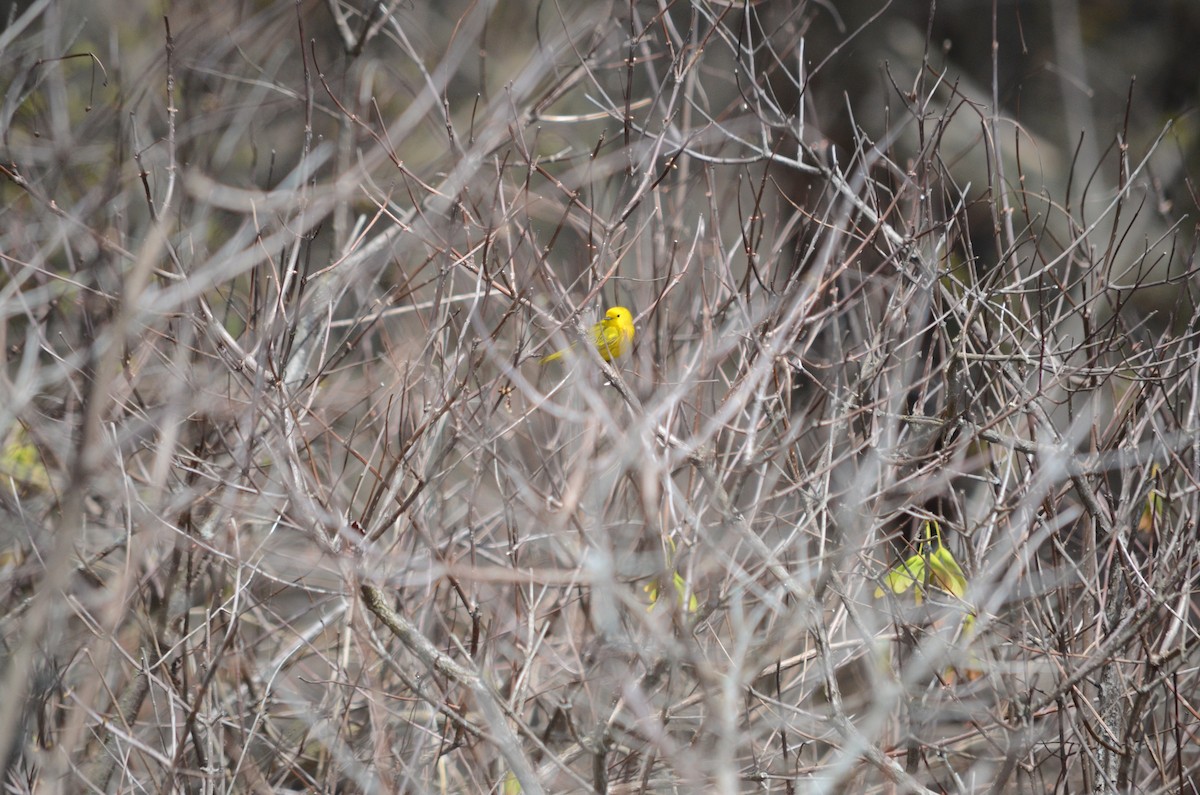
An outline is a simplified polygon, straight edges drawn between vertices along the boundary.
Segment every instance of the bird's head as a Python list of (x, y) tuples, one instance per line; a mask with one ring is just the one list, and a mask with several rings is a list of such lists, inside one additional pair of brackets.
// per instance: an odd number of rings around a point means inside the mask
[(632, 321), (632, 316), (631, 311), (624, 307), (617, 306), (609, 308), (606, 312), (605, 318), (608, 320), (625, 321)]

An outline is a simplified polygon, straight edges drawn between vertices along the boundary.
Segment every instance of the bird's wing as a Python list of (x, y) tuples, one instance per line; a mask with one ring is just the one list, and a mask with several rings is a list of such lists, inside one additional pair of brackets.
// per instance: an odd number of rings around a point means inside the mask
[(622, 351), (622, 333), (616, 322), (606, 320), (596, 326), (595, 333), (595, 338), (597, 349), (606, 360), (620, 355)]

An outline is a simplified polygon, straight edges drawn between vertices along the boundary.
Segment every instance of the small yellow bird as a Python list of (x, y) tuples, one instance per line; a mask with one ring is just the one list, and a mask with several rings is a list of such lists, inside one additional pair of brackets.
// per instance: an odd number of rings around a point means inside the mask
[[(595, 346), (602, 359), (609, 361), (620, 357), (631, 347), (635, 334), (632, 312), (624, 307), (616, 306), (608, 309), (603, 320), (593, 325), (592, 332)], [(561, 358), (575, 346), (545, 356), (539, 361), (542, 365)]]

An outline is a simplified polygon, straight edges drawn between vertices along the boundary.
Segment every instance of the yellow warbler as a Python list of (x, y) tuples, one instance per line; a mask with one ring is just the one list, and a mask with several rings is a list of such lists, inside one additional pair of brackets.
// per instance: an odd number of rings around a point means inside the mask
[[(635, 333), (632, 313), (627, 308), (618, 306), (608, 309), (603, 320), (593, 325), (592, 332), (595, 347), (603, 360), (610, 361), (623, 355), (631, 346)], [(539, 362), (544, 364), (561, 358), (575, 346), (544, 356)]]

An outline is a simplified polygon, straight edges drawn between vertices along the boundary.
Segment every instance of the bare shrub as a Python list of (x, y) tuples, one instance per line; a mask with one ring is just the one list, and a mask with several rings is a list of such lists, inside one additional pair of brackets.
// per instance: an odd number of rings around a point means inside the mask
[[(1116, 124), (1086, 118), (1109, 100), (1068, 103), (1071, 129), (1034, 132), (1009, 94), (1008, 18), (991, 19), (994, 59), (959, 70), (919, 11), (723, 3), (326, 4), (173, 9), (164, 24), (149, 9), (99, 3), (81, 23), (65, 4), (31, 3), (3, 33), (3, 185), (4, 503), (1, 738), (8, 791), (399, 792), (1193, 791), (1196, 781), (1198, 385), (1186, 146), (1141, 119), (1131, 92)], [(588, 340), (590, 324), (613, 304), (633, 309), (638, 331), (633, 352), (607, 364), (581, 344), (560, 362), (539, 364), (542, 354)], [(1081, 34), (1061, 8), (1046, 27), (1064, 54)]]

